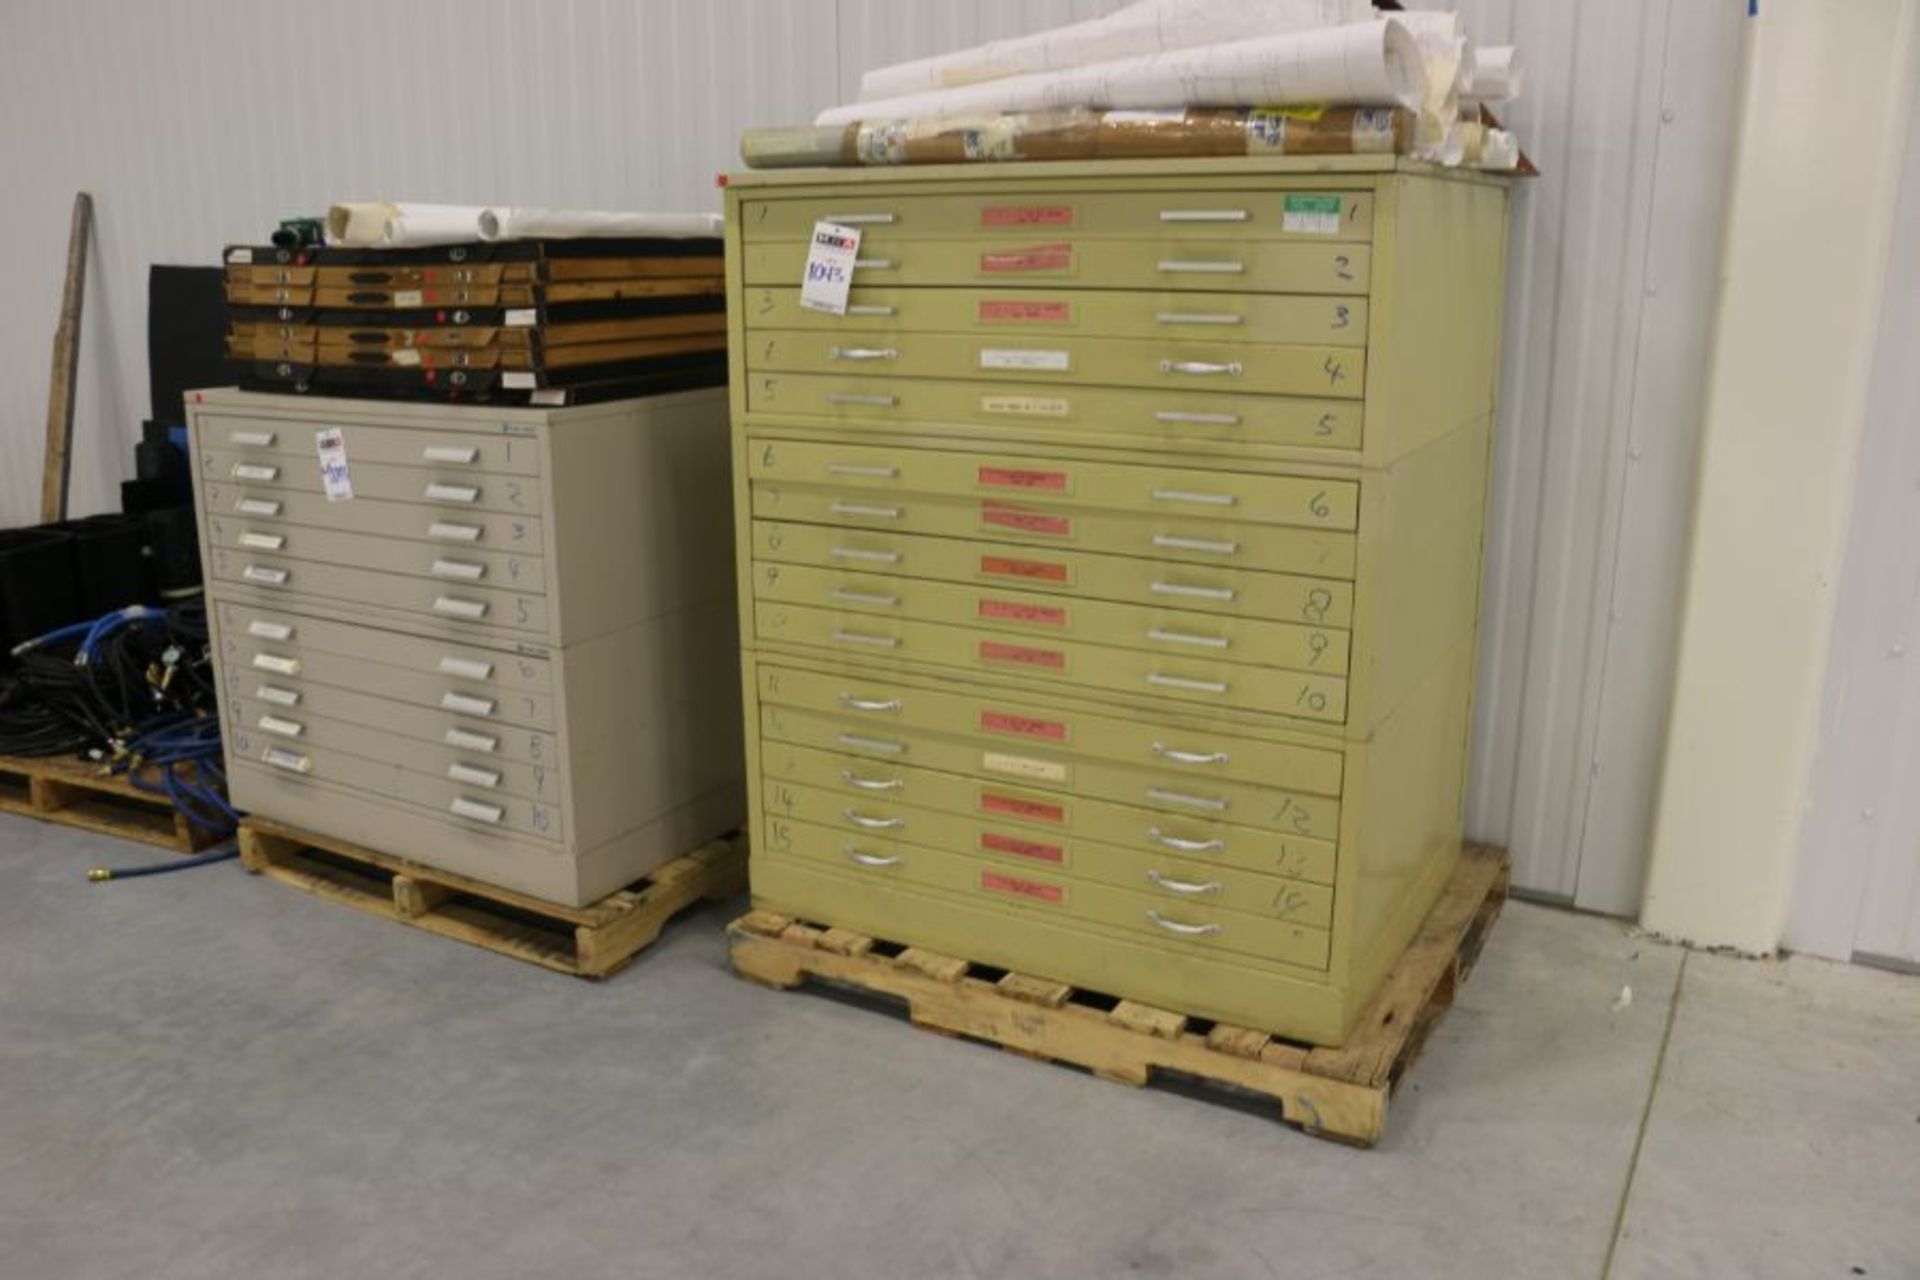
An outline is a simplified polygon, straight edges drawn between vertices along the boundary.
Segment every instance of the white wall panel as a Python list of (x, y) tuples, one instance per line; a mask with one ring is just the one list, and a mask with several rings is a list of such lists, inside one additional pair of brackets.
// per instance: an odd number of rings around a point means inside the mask
[[(865, 67), (1105, 13), (1116, 0), (336, 0), (324, 12), (279, 0), (176, 0), (170, 3), (0, 2), (0, 170), (0, 276), (12, 285), (0, 306), (0, 526), (30, 519), (37, 493), (47, 364), (71, 194), (83, 185), (97, 196), (98, 231), (83, 350), (74, 481), (76, 511), (111, 507), (145, 403), (145, 273), (149, 262), (212, 263), (223, 242), (258, 239), (279, 218), (346, 197), (713, 209), (713, 174), (736, 164), (737, 132), (746, 125), (797, 122), (853, 92)], [(1613, 910), (1635, 906), (1672, 654), (1671, 615), (1690, 484), (1700, 347), (1706, 330), (1740, 4), (1719, 0), (1462, 0), (1476, 38), (1520, 42), (1530, 78), (1511, 119), (1547, 174), (1517, 195), (1502, 419), (1489, 547), (1480, 707), (1469, 818), (1474, 834), (1511, 845), (1522, 886)]]

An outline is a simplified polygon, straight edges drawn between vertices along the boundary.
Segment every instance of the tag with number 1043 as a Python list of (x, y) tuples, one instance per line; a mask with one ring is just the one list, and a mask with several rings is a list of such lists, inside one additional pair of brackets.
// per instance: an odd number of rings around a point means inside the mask
[(844, 315), (847, 309), (853, 273), (861, 238), (860, 230), (821, 220), (814, 227), (803, 277), (800, 301), (803, 308)]

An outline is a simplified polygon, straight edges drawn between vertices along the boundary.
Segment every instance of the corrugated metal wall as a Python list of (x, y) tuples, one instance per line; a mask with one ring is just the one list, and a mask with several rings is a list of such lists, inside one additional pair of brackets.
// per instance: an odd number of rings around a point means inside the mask
[[(796, 121), (851, 92), (865, 66), (1094, 15), (1118, 0), (542, 0), (337, 0), (326, 8), (249, 0), (156, 4), (69, 0), (0, 7), (0, 143), (0, 277), (11, 285), (0, 307), (0, 525), (29, 519), (37, 490), (48, 353), (72, 192), (85, 186), (98, 200), (98, 231), (83, 350), (73, 496), (78, 512), (111, 506), (145, 402), (145, 269), (152, 262), (211, 263), (223, 242), (256, 238), (279, 217), (344, 197), (672, 208), (715, 208), (712, 174), (733, 164), (741, 126)], [(1511, 844), (1522, 885), (1610, 910), (1635, 908), (1662, 725), (1716, 237), (1740, 5), (1679, 0), (1467, 0), (1469, 26), (1483, 42), (1518, 41), (1532, 72), (1513, 121), (1547, 173), (1518, 196), (1501, 443), (1488, 562), (1486, 642), (1470, 822), (1477, 835)]]

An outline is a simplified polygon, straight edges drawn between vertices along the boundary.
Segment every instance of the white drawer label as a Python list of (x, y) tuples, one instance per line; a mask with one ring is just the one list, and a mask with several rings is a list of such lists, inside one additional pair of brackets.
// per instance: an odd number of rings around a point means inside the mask
[(862, 233), (858, 228), (822, 221), (814, 225), (808, 256), (804, 267), (800, 298), (801, 308), (839, 315), (845, 315)]
[(995, 414), (1052, 417), (1067, 417), (1071, 411), (1070, 402), (1064, 398), (1042, 397), (1015, 395), (987, 395), (980, 399), (981, 412)]
[(327, 428), (316, 433), (320, 472), (326, 497), (329, 502), (352, 500), (353, 494), (343, 434), (338, 428)]
[(1069, 352), (1061, 350), (984, 348), (979, 351), (979, 367), (986, 369), (999, 369), (1041, 371), (1068, 371), (1070, 367)]
[(1066, 764), (1001, 753), (987, 752), (982, 755), (982, 768), (993, 772), (1033, 779), (1056, 782), (1066, 782), (1068, 773)]

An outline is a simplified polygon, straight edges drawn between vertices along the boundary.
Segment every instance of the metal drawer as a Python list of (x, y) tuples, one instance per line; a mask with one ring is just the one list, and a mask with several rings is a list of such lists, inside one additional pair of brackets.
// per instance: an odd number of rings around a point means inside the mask
[[(371, 694), (420, 707), (436, 708), (478, 720), (553, 731), (557, 726), (555, 702), (548, 694), (522, 691), (345, 656), (297, 644), (285, 644), (226, 634), (221, 641), (226, 696), (252, 696), (288, 707), (304, 705), (307, 685), (327, 686)], [(271, 667), (297, 665), (293, 674), (275, 673)], [(265, 657), (267, 666), (257, 666), (254, 659)]]
[[(1223, 822), (1197, 814), (1156, 811), (1074, 795), (1025, 788), (1005, 781), (982, 781), (904, 764), (762, 740), (761, 764), (769, 792), (774, 781), (803, 784), (854, 802), (881, 799), (970, 820), (1038, 840), (1070, 835), (1139, 852), (1184, 858), (1208, 867), (1225, 867), (1331, 886), (1337, 860), (1333, 841)], [(776, 800), (768, 800), (769, 812), (781, 811)]]
[[(474, 473), (455, 467), (426, 468), (375, 463), (354, 465), (349, 461), (354, 503), (378, 501), (429, 504), (448, 511), (486, 511), (536, 517), (542, 510), (541, 486), (535, 479)], [(325, 498), (317, 461), (312, 465), (272, 455), (260, 456), (230, 449), (202, 448), (200, 462), (205, 482), (238, 485), (265, 495), (288, 491)]]
[[(1187, 235), (1135, 240), (1078, 238), (1041, 232), (1020, 241), (988, 245), (975, 240), (930, 240), (888, 245), (864, 245), (852, 271), (854, 283), (863, 286), (950, 286), (985, 285), (1003, 289), (1071, 285), (1112, 289), (1365, 295), (1370, 287), (1371, 247), (1362, 244), (1236, 241)], [(741, 255), (745, 285), (797, 287), (802, 281), (808, 245), (802, 241), (747, 243)]]
[(286, 466), (318, 475), (317, 437), (322, 431), (341, 434), (350, 471), (362, 464), (413, 466), (458, 473), (469, 472), (534, 476), (542, 473), (542, 444), (526, 424), (501, 423), (497, 434), (446, 431), (398, 426), (327, 422), (319, 417), (307, 422), (210, 414), (201, 424), (201, 447), (254, 455), (286, 458)]
[(1223, 566), (1170, 563), (1158, 556), (1151, 559), (1049, 548), (1011, 548), (995, 543), (764, 520), (751, 521), (752, 555), (757, 560), (834, 569), (863, 570), (910, 578), (1016, 589), (1033, 588), (1055, 595), (1157, 607), (1171, 605), (1203, 613), (1271, 619), (1344, 629), (1352, 625), (1353, 586), (1338, 580), (1249, 571)]
[[(1280, 190), (1267, 187), (1247, 190), (1070, 193), (1022, 192), (986, 194), (909, 195), (854, 191), (831, 194), (748, 199), (741, 204), (740, 229), (745, 240), (809, 239), (816, 222), (827, 221), (858, 228), (868, 244), (933, 237), (972, 236), (989, 239), (1022, 238), (1062, 231), (1087, 236), (1143, 236), (1176, 233), (1185, 238), (1367, 241), (1373, 230), (1373, 196), (1368, 193), (1313, 188)], [(1300, 216), (1309, 207), (1321, 215), (1310, 219)], [(1287, 218), (1290, 197), (1296, 216)]]
[(433, 542), (451, 548), (484, 548), (539, 556), (546, 542), (544, 523), (539, 516), (504, 515), (425, 502), (355, 501), (332, 503), (319, 495), (240, 483), (208, 481), (204, 486), (207, 520), (211, 522), (227, 517), (242, 518), (255, 524), (281, 522), (318, 528), (334, 528), (362, 534)]
[(304, 657), (323, 652), (362, 662), (391, 665), (418, 674), (459, 681), (463, 686), (496, 687), (507, 693), (551, 693), (554, 688), (553, 667), (547, 656), (523, 651), (479, 647), (320, 618), (233, 601), (220, 601), (213, 606), (223, 659), (234, 655), (228, 642), (257, 641), (264, 647), (290, 650)]
[[(303, 685), (295, 719), (319, 717), (459, 752), (467, 759), (509, 761), (555, 769), (561, 764), (556, 736), (545, 731), (478, 719), (449, 711), (395, 702), (377, 695), (313, 684)], [(283, 673), (262, 669), (253, 673), (278, 677)]]
[(538, 595), (547, 592), (544, 557), (506, 554), (465, 545), (458, 546), (288, 525), (277, 521), (208, 517), (208, 536), (212, 545), (240, 553), (264, 553), (294, 560), (427, 578), (456, 586), (478, 584)]
[[(453, 782), (407, 772), (333, 750), (262, 744), (256, 737), (243, 748), (236, 742), (233, 774), (243, 776), (256, 773), (273, 777), (283, 785), (324, 784), (369, 796), (404, 802), (418, 810), (436, 814), (449, 824), (467, 830), (492, 830), (559, 844), (562, 838), (559, 808), (493, 792), (480, 792)], [(245, 803), (246, 788), (235, 788), (236, 800)]]
[(964, 586), (861, 571), (864, 566), (828, 569), (755, 560), (751, 570), (754, 596), (768, 602), (820, 607), (885, 620), (911, 620), (965, 625), (1047, 639), (1070, 639), (1181, 656), (1201, 655), (1238, 663), (1334, 675), (1347, 673), (1349, 632), (1338, 629), (1219, 616), (1179, 609), (1078, 600), (1049, 592), (1022, 591), (998, 585)]
[(747, 337), (745, 358), (749, 376), (764, 371), (930, 378), (972, 378), (988, 382), (1019, 384), (1131, 386), (1181, 392), (1197, 388), (1245, 393), (1359, 398), (1364, 394), (1366, 357), (1363, 348), (1163, 338), (1134, 339), (1049, 335), (1045, 337), (983, 336), (860, 329), (835, 332), (761, 329)]
[(497, 590), (464, 582), (451, 583), (299, 561), (251, 552), (232, 551), (215, 547), (210, 555), (209, 578), (266, 591), (333, 601), (359, 607), (378, 607), (458, 625), (480, 626), (541, 636), (549, 634), (549, 605), (544, 597)]

